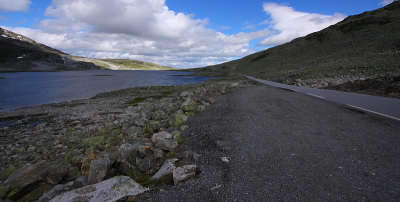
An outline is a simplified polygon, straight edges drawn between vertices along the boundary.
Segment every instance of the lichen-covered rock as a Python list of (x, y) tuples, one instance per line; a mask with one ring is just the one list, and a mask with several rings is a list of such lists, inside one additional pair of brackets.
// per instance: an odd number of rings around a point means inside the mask
[(188, 117), (187, 115), (179, 113), (175, 113), (177, 114), (172, 115), (170, 119), (169, 120), (170, 126), (177, 126), (186, 121), (187, 121)]
[(52, 199), (51, 202), (65, 202), (88, 201), (94, 202), (99, 201), (117, 201), (127, 196), (134, 196), (148, 190), (140, 185), (130, 178), (125, 176), (120, 177), (115, 177), (105, 181), (92, 185), (73, 190), (62, 194)]
[(173, 180), (175, 185), (177, 185), (182, 182), (183, 182), (196, 175), (196, 171), (198, 167), (197, 165), (187, 165), (180, 167), (176, 168), (173, 172)]
[(40, 197), (45, 191), (47, 189), (52, 187), (59, 182), (67, 171), (66, 167), (60, 164), (55, 163), (53, 164), (46, 161), (42, 161), (34, 164), (29, 164), (19, 169), (9, 176), (7, 180), (0, 186), (0, 198), (8, 198), (15, 201), (27, 196), (30, 192), (35, 191), (34, 196), (33, 194), (28, 198)]

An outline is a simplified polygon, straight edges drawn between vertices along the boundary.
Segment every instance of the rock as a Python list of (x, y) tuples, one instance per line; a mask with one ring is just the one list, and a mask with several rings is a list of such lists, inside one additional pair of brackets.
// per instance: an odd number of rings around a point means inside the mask
[(193, 92), (183, 91), (180, 95), (180, 97), (185, 97), (194, 95), (194, 93)]
[(92, 151), (82, 162), (81, 169), (82, 175), (84, 175), (88, 176), (90, 171), (91, 162), (96, 159), (101, 155), (101, 153), (97, 151)]
[(115, 177), (105, 181), (92, 185), (73, 190), (62, 194), (52, 199), (51, 202), (63, 202), (86, 201), (117, 201), (127, 196), (134, 196), (148, 190), (140, 185), (130, 178), (126, 176), (120, 177)]
[(196, 175), (196, 171), (198, 167), (197, 165), (187, 165), (180, 167), (176, 168), (173, 172), (173, 180), (175, 185), (177, 185), (182, 182), (183, 182)]
[(162, 149), (154, 148), (154, 156), (155, 158), (159, 158), (159, 159), (164, 157), (164, 153), (165, 154), (163, 150)]
[(49, 184), (55, 185), (59, 183), (62, 179), (65, 174), (67, 173), (68, 169), (67, 167), (61, 164), (58, 163), (54, 163), (47, 167), (47, 169), (48, 173), (44, 179), (45, 182)]
[(176, 169), (175, 165), (173, 164), (179, 159), (170, 159), (164, 162), (164, 163), (156, 174), (151, 177), (150, 180), (157, 180), (161, 178), (166, 175), (173, 173), (174, 169)]
[(171, 151), (177, 147), (178, 145), (178, 144), (177, 140), (173, 139), (164, 139), (160, 141), (156, 144), (157, 149), (158, 148), (164, 150)]
[(138, 150), (139, 154), (143, 157), (146, 156), (153, 156), (153, 153), (152, 146), (139, 146)]
[(75, 189), (83, 187), (89, 185), (88, 182), (88, 176), (82, 176), (80, 177), (76, 180), (73, 182), (73, 188)]
[(143, 142), (139, 141), (140, 142), (136, 142), (134, 145), (127, 143), (126, 143), (120, 146), (120, 152), (119, 156), (123, 159), (126, 159), (132, 162), (134, 162), (136, 157), (136, 152), (137, 152), (139, 147), (141, 146), (145, 146)]
[(90, 166), (90, 170), (88, 180), (88, 184), (93, 184), (103, 181), (106, 176), (115, 160), (115, 156), (110, 154), (105, 153), (105, 154), (94, 160), (92, 162)]
[(173, 136), (169, 133), (165, 131), (164, 131), (157, 133), (153, 134), (152, 138), (151, 138), (153, 143), (156, 144), (161, 140), (166, 139), (171, 139), (172, 137)]
[(129, 175), (134, 172), (138, 171), (138, 168), (133, 164), (132, 164), (125, 159), (121, 160), (123, 161), (118, 162), (118, 167), (120, 172), (126, 175)]
[(153, 167), (155, 158), (153, 157), (145, 157), (144, 159), (136, 158), (136, 164), (138, 169), (144, 172), (149, 170), (149, 169)]
[(42, 195), (37, 201), (38, 202), (47, 202), (49, 201), (58, 195), (59, 195), (68, 191), (70, 191), (75, 188), (73, 188), (73, 183), (75, 182), (70, 182), (64, 185), (59, 184), (55, 186), (49, 191)]
[(233, 83), (232, 82), (231, 87), (238, 87), (240, 85), (237, 83)]
[[(67, 168), (60, 164), (52, 164), (46, 161), (41, 161), (35, 164), (29, 164), (19, 169), (10, 175), (6, 181), (1, 185), (0, 192), (0, 198), (8, 198), (14, 201), (16, 201), (24, 197), (28, 197), (25, 199), (36, 199), (44, 193), (46, 189), (52, 188), (56, 184), (62, 179), (63, 175), (67, 172)], [(31, 194), (31, 192), (35, 192)]]
[(215, 99), (211, 97), (211, 98), (208, 99), (208, 103), (211, 104), (215, 103)]
[(188, 118), (189, 117), (184, 114), (177, 113), (173, 115), (172, 115), (170, 119), (169, 120), (170, 126), (177, 126), (184, 122), (188, 119)]

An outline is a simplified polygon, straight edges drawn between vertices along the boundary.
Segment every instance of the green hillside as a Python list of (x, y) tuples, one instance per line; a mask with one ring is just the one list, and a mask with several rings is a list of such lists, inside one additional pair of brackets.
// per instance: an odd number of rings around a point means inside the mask
[(396, 1), (391, 4), (379, 9), (353, 16), (349, 16), (344, 20), (323, 30), (295, 39), (291, 42), (262, 51), (237, 60), (218, 65), (195, 69), (193, 71), (202, 72), (217, 72), (225, 74), (244, 74), (285, 83), (295, 84), (302, 80), (315, 79), (313, 80), (346, 76), (369, 77), (398, 76), (400, 71), (400, 2)]

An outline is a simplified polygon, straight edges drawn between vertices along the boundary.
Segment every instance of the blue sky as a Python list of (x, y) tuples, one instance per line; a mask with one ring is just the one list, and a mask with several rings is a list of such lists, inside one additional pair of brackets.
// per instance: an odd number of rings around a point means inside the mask
[(392, 2), (394, 0), (340, 0), (332, 1), (310, 0), (277, 0), (273, 1), (255, 0), (126, 0), (0, 0), (0, 27), (22, 34), (39, 42), (73, 55), (98, 58), (120, 58), (142, 60), (180, 68), (201, 67), (240, 58), (261, 50), (291, 41), (291, 40), (325, 28), (342, 20), (346, 17), (379, 8)]

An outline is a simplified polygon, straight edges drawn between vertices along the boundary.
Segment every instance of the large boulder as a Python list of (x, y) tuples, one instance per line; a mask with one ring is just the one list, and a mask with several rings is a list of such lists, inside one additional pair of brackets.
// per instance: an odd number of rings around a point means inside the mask
[[(63, 176), (67, 171), (67, 167), (61, 164), (56, 163), (52, 163), (45, 161), (41, 161), (34, 164), (28, 164), (11, 174), (7, 180), (0, 186), (0, 197), (5, 199), (6, 198), (16, 201), (21, 199), (25, 197), (34, 200), (41, 196), (46, 190), (51, 189), (55, 185), (61, 181)], [(29, 194), (34, 191), (34, 194)]]
[(51, 202), (65, 202), (88, 201), (117, 201), (125, 197), (130, 196), (134, 196), (143, 192), (147, 191), (147, 189), (143, 187), (130, 178), (126, 176), (117, 177), (92, 185), (73, 190), (62, 194), (52, 199)]
[(37, 201), (38, 202), (47, 202), (49, 201), (58, 195), (59, 195), (66, 192), (70, 191), (74, 189), (73, 184), (75, 182), (70, 182), (68, 183), (63, 185), (59, 184), (55, 186), (49, 191), (42, 195)]

